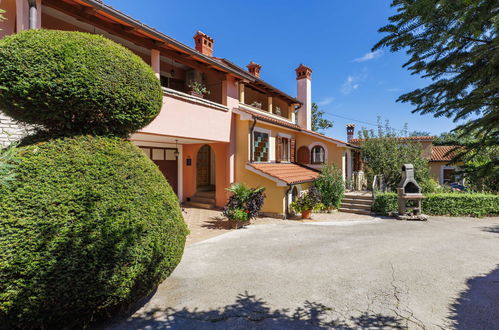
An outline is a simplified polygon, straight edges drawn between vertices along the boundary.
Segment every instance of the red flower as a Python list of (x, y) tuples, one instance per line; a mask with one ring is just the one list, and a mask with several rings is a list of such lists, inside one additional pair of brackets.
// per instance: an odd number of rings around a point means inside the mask
[(247, 213), (249, 213), (249, 211), (247, 210), (244, 211)]

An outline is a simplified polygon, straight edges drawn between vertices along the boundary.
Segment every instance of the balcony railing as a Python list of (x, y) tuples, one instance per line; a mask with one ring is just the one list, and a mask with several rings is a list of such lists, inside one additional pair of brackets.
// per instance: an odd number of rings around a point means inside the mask
[(168, 88), (162, 87), (164, 95), (169, 96), (186, 101), (187, 102), (194, 103), (205, 106), (224, 111), (229, 111), (229, 108), (226, 106), (206, 99), (202, 98), (189, 94), (183, 92)]

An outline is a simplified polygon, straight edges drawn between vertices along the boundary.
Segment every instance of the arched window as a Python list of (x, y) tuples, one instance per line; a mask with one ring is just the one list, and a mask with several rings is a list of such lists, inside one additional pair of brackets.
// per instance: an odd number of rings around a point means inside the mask
[(316, 146), (312, 148), (312, 164), (321, 164), (325, 162), (325, 151), (323, 147), (321, 146)]

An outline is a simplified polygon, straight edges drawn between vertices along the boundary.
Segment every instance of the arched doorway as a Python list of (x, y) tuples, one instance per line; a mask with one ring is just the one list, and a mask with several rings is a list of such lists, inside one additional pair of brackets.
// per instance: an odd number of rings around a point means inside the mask
[(212, 149), (209, 145), (203, 145), (199, 150), (197, 155), (196, 166), (196, 183), (198, 191), (215, 191), (215, 177), (216, 173), (215, 168), (215, 157), (214, 153)]

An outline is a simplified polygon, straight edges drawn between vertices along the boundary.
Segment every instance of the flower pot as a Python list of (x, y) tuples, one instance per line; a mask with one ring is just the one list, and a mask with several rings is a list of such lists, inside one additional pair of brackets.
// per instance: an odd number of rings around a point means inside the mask
[(200, 94), (194, 91), (190, 91), (189, 94), (196, 97), (203, 98), (203, 94)]
[(303, 219), (310, 219), (311, 217), (312, 210), (305, 210), (301, 212), (302, 218)]

